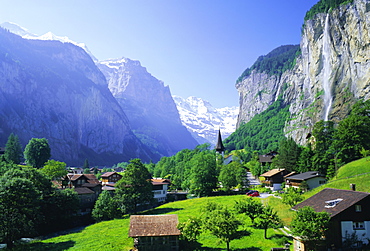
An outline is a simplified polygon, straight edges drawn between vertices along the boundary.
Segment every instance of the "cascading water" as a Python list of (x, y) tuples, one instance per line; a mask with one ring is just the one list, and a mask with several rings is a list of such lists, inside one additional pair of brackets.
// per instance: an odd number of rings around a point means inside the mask
[(329, 114), (332, 104), (332, 98), (333, 100), (332, 94), (330, 77), (331, 73), (330, 54), (330, 37), (329, 30), (330, 32), (329, 21), (329, 15), (328, 13), (326, 17), (325, 24), (323, 38), (323, 50), (322, 54), (323, 66), (323, 78), (324, 100), (324, 121), (328, 121)]

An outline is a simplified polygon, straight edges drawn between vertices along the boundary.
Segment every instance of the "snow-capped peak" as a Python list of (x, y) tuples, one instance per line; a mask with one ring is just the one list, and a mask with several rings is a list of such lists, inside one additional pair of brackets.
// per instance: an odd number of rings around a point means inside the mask
[[(208, 101), (192, 96), (185, 99), (174, 94), (173, 97), (178, 109), (182, 123), (193, 135), (197, 139), (199, 143), (203, 143), (205, 139), (212, 144), (216, 144), (217, 140), (218, 131), (220, 128), (224, 140), (226, 138), (235, 131), (239, 108), (235, 107), (214, 108)], [(203, 142), (201, 141), (203, 137)]]

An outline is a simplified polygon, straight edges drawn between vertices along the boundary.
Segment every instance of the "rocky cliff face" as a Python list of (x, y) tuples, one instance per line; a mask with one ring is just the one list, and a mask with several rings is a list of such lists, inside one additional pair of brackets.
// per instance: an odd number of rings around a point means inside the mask
[(236, 85), (240, 95), (240, 110), (238, 123), (247, 122), (256, 114), (261, 112), (274, 102), (279, 94), (283, 94), (284, 101), (290, 105), (291, 119), (286, 123), (285, 132), (287, 136), (292, 136), (297, 142), (304, 144), (306, 136), (316, 122), (323, 119), (328, 119), (337, 122), (347, 116), (353, 103), (359, 98), (369, 99), (370, 93), (370, 0), (356, 0), (351, 4), (345, 4), (336, 9), (332, 10), (327, 14), (318, 14), (311, 20), (306, 21), (303, 27), (302, 37), (300, 45), (302, 54), (298, 57), (294, 68), (285, 72), (279, 77), (275, 75), (271, 76), (255, 71)]
[(0, 30), (0, 142), (5, 145), (8, 136), (12, 132), (18, 135), (24, 146), (31, 137), (48, 138), (52, 151), (52, 158), (66, 162), (71, 165), (81, 165), (86, 157), (92, 165), (106, 165), (128, 160), (134, 156), (147, 160), (154, 158), (153, 154), (142, 145), (132, 132), (126, 116), (121, 108), (108, 89), (105, 78), (85, 51), (74, 45), (51, 41), (27, 40), (1, 29)]
[(98, 66), (107, 78), (109, 88), (127, 115), (131, 126), (135, 133), (147, 147), (153, 148), (161, 155), (170, 156), (185, 148), (193, 149), (197, 144), (196, 141), (182, 124), (179, 115), (177, 108), (171, 94), (168, 86), (164, 86), (163, 82), (157, 79), (147, 72), (146, 68), (142, 67), (139, 61), (123, 58), (116, 60), (108, 60), (99, 62)]

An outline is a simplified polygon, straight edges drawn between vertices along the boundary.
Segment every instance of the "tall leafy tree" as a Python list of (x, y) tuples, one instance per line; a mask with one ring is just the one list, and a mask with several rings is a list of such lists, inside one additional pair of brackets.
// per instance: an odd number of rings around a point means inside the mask
[(112, 220), (110, 219), (118, 218), (122, 215), (118, 207), (118, 204), (109, 191), (105, 190), (99, 195), (99, 196), (98, 200), (96, 202), (93, 210), (92, 213), (93, 218), (97, 221)]
[(218, 180), (222, 185), (222, 189), (226, 191), (230, 191), (233, 188), (243, 184), (246, 171), (245, 170), (240, 163), (241, 162), (234, 161), (227, 165), (223, 166), (222, 166)]
[(137, 207), (139, 204), (143, 205), (152, 203), (153, 199), (151, 176), (149, 172), (141, 161), (140, 159), (133, 159), (127, 167), (121, 178), (117, 183), (116, 188), (116, 198), (122, 211), (125, 213), (131, 212), (136, 213), (137, 211)]
[(19, 140), (18, 136), (12, 133), (11, 133), (9, 137), (8, 138), (5, 149), (4, 157), (7, 162), (9, 163), (11, 162), (15, 164), (19, 164), (21, 162), (21, 158), (23, 157), (22, 147), (19, 141)]
[(6, 243), (8, 247), (12, 247), (15, 241), (23, 237), (30, 236), (35, 233), (37, 223), (40, 219), (39, 210), (40, 196), (31, 181), (24, 178), (15, 177), (11, 178), (4, 178), (3, 176), (0, 180), (0, 208), (1, 212), (0, 217), (0, 238)]
[(51, 157), (51, 150), (49, 145), (47, 139), (43, 138), (32, 138), (26, 146), (24, 153), (24, 156), (26, 160), (26, 163), (34, 167), (38, 168), (42, 167), (47, 160)]
[(217, 179), (218, 175), (216, 165), (216, 158), (215, 154), (208, 151), (204, 151), (197, 154), (190, 160), (189, 165), (191, 166), (190, 173), (188, 173), (188, 178), (187, 183), (191, 193), (193, 193), (198, 197), (211, 194), (212, 190), (216, 188), (217, 184)]

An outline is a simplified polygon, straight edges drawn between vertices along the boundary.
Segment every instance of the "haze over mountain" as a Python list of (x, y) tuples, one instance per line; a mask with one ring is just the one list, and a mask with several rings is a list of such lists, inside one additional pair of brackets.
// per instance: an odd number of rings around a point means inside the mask
[(131, 130), (127, 117), (108, 89), (104, 75), (101, 73), (87, 53), (82, 49), (72, 44), (55, 41), (27, 40), (0, 28), (0, 127), (0, 141), (5, 143), (9, 134), (13, 132), (18, 135), (23, 146), (32, 138), (47, 138), (51, 147), (53, 158), (71, 164), (82, 165), (84, 159), (88, 158), (93, 165), (113, 164), (119, 161), (126, 161), (135, 156), (147, 161), (158, 158), (135, 137)]
[[(124, 115), (129, 117), (127, 121), (137, 137), (150, 149), (156, 153), (155, 160), (160, 156), (169, 156), (174, 154), (184, 148), (193, 148), (198, 144), (181, 123), (177, 109), (172, 97), (168, 86), (164, 86), (163, 82), (159, 81), (148, 73), (145, 68), (140, 65), (140, 62), (123, 58), (118, 60), (108, 60), (99, 62), (95, 61), (107, 79), (108, 83), (105, 82), (124, 111)], [(56, 40), (61, 42), (66, 45), (71, 44), (79, 46), (89, 53), (85, 44), (72, 41), (67, 37), (60, 37), (49, 32), (42, 36), (36, 36), (23, 28), (11, 23), (4, 23), (3, 26), (15, 33), (21, 35), (28, 40)]]
[(157, 152), (162, 155), (168, 156), (172, 155), (185, 148), (193, 149), (198, 144), (191, 135), (181, 123), (178, 111), (172, 97), (168, 86), (164, 86), (163, 82), (157, 79), (147, 72), (146, 68), (142, 67), (139, 61), (136, 61), (125, 58), (101, 61), (97, 64), (107, 79), (109, 88), (129, 118), (130, 124), (136, 136), (146, 145)]

